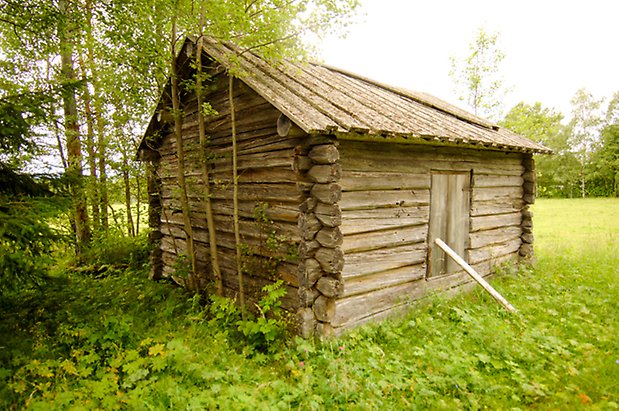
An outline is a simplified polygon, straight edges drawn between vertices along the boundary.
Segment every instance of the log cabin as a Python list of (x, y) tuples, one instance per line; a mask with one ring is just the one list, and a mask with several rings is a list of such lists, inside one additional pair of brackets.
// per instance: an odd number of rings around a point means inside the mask
[[(427, 94), (394, 87), (321, 64), (267, 61), (255, 53), (204, 37), (199, 49), (193, 39), (186, 40), (177, 58), (176, 69), (181, 81), (195, 79), (198, 49), (205, 79), (203, 125), (207, 139), (199, 142), (200, 114), (195, 88), (183, 88), (179, 94), (182, 126), (179, 140), (172, 122), (171, 85), (166, 86), (137, 153), (149, 166), (150, 237), (156, 246), (151, 256), (151, 278), (167, 276), (183, 282), (178, 275), (178, 260), (184, 255), (190, 235), (196, 262), (194, 285), (203, 289), (218, 280), (224, 295), (238, 297), (241, 286), (248, 302), (258, 300), (263, 286), (282, 279), (287, 292), (282, 305), (298, 317), (298, 332), (306, 337), (337, 335), (350, 328), (402, 311), (411, 302), (434, 292), (456, 292), (472, 280), (434, 244), (434, 238), (441, 238), (483, 276), (492, 275), (497, 265), (531, 259), (533, 254), (532, 214), (528, 206), (534, 202), (536, 182), (533, 154), (551, 152), (547, 148)], [(179, 176), (179, 156), (187, 191), (188, 219), (184, 225)], [(210, 211), (214, 229), (209, 232), (207, 221)], [(241, 264), (236, 263), (237, 248), (242, 251)], [(234, 207), (234, 180), (238, 207)], [(218, 266), (214, 273), (213, 252)]]

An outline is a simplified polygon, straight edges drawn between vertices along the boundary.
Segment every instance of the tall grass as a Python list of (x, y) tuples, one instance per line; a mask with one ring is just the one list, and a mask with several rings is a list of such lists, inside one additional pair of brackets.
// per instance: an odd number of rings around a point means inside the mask
[(541, 200), (535, 205), (534, 218), (538, 264), (533, 270), (508, 270), (492, 283), (520, 312), (511, 316), (480, 290), (449, 299), (438, 296), (418, 304), (404, 317), (358, 329), (338, 339), (322, 343), (294, 339), (276, 353), (257, 353), (241, 343), (226, 325), (232, 308), (224, 303), (205, 310), (196, 299), (169, 285), (148, 282), (140, 270), (106, 278), (60, 277), (57, 283), (43, 290), (5, 296), (0, 305), (0, 408), (61, 409), (318, 409), (577, 409), (618, 409), (619, 377), (619, 289), (617, 283), (619, 275), (619, 200)]

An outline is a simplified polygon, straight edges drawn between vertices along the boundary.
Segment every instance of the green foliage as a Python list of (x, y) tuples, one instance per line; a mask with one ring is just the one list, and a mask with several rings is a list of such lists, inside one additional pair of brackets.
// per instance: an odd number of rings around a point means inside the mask
[(111, 272), (131, 268), (135, 269), (140, 268), (148, 264), (148, 259), (152, 246), (149, 242), (148, 233), (144, 232), (135, 237), (129, 237), (113, 230), (111, 230), (106, 233), (101, 232), (94, 238), (92, 244), (83, 254), (79, 262), (79, 266), (77, 271), (94, 273), (96, 275), (109, 275)]
[(274, 354), (283, 347), (286, 335), (287, 323), (286, 317), (281, 307), (281, 299), (286, 295), (286, 290), (283, 286), (283, 281), (279, 280), (275, 283), (264, 286), (262, 290), (264, 295), (257, 304), (254, 312), (250, 313), (243, 319), (239, 308), (235, 301), (228, 298), (214, 296), (210, 297), (212, 302), (207, 311), (211, 317), (209, 322), (212, 327), (224, 330), (230, 338), (242, 344), (239, 348), (251, 356), (255, 356), (263, 361), (267, 358), (263, 354)]
[(468, 105), (476, 115), (493, 119), (499, 119), (502, 109), (502, 100), (507, 91), (504, 86), (500, 70), (501, 64), (505, 56), (499, 47), (499, 33), (487, 33), (482, 27), (477, 32), (474, 40), (469, 46), (470, 55), (460, 58), (452, 57), (450, 75), (453, 80), (458, 97)]

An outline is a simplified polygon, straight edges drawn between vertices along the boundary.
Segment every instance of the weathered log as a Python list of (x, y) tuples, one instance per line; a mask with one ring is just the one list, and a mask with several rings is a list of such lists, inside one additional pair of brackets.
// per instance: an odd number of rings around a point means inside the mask
[(386, 288), (409, 282), (420, 280), (426, 277), (426, 265), (422, 262), (418, 262), (413, 264), (378, 272), (372, 274), (346, 279), (343, 293), (339, 297), (349, 297), (355, 295), (370, 293)]
[(340, 159), (340, 155), (338, 150), (336, 146), (328, 143), (324, 145), (318, 145), (313, 147), (309, 153), (309, 157), (314, 163), (319, 164), (331, 164), (335, 163)]
[(328, 273), (337, 273), (341, 272), (344, 266), (344, 254), (340, 247), (336, 248), (321, 248), (316, 252), (315, 257), (320, 264), (323, 270)]
[(313, 239), (318, 232), (322, 227), (322, 225), (315, 215), (312, 213), (303, 213), (299, 215), (298, 225), (301, 237), (305, 240), (309, 240)]
[(313, 311), (317, 320), (324, 322), (329, 322), (334, 317), (335, 313), (335, 302), (333, 298), (330, 298), (323, 295), (319, 295), (314, 302), (313, 307)]
[(397, 227), (392, 229), (352, 235), (345, 235), (342, 248), (346, 253), (374, 250), (384, 248), (389, 248), (422, 242), (427, 238), (428, 228), (427, 223), (413, 226)]
[(292, 166), (292, 170), (297, 173), (309, 170), (312, 166), (313, 164), (310, 158), (306, 156), (295, 156), (293, 159)]
[(296, 184), (296, 186), (297, 190), (303, 193), (308, 193), (313, 189), (314, 185), (313, 183), (309, 182), (302, 181), (298, 181)]
[(324, 296), (329, 297), (336, 297), (342, 294), (344, 290), (344, 286), (343, 282), (333, 277), (323, 276), (316, 282), (316, 287)]
[(342, 193), (341, 200), (339, 204), (342, 211), (384, 208), (413, 207), (418, 206), (425, 206), (429, 205), (430, 197), (430, 191), (426, 189), (418, 190), (403, 190), (369, 191), (346, 192)]
[(523, 199), (526, 204), (534, 204), (535, 202), (535, 195), (534, 195), (530, 193), (527, 193), (523, 195)]
[(536, 181), (536, 172), (532, 170), (528, 171), (525, 171), (522, 175), (523, 180), (532, 182)]
[(501, 187), (516, 187), (522, 185), (524, 180), (522, 176), (512, 176), (485, 174), (474, 174), (473, 183), (474, 188), (487, 188), (492, 187), (496, 188)]
[(335, 227), (341, 225), (342, 219), (341, 210), (337, 204), (332, 204), (318, 203), (314, 210), (316, 216), (322, 224), (328, 227)]
[(330, 183), (338, 181), (340, 179), (342, 170), (340, 164), (329, 164), (327, 165), (315, 165), (308, 171), (308, 175), (312, 181), (319, 183)]
[(287, 136), (292, 126), (292, 123), (288, 117), (287, 117), (283, 114), (282, 114), (278, 117), (277, 122), (277, 132), (279, 136), (283, 137)]
[(519, 249), (519, 255), (526, 258), (533, 256), (534, 250), (533, 245), (531, 244), (523, 243)]
[(323, 203), (330, 204), (335, 204), (340, 200), (342, 196), (341, 188), (338, 184), (332, 183), (327, 184), (315, 184), (311, 190), (311, 194), (319, 201)]
[(342, 191), (358, 191), (381, 190), (397, 190), (430, 189), (430, 175), (426, 174), (407, 172), (378, 172), (373, 170), (369, 171), (350, 171), (344, 168), (339, 183), (342, 187)]
[(315, 198), (313, 197), (309, 197), (303, 201), (300, 205), (299, 208), (301, 212), (306, 213), (311, 212), (316, 206), (318, 202), (319, 201)]
[(316, 239), (323, 247), (332, 248), (342, 245), (343, 240), (343, 236), (339, 228), (335, 227), (323, 227), (316, 235)]
[(523, 188), (525, 193), (534, 194), (535, 194), (536, 184), (534, 181), (527, 181), (523, 183)]
[(493, 215), (486, 216), (472, 217), (470, 227), (472, 232), (483, 230), (493, 229), (503, 227), (520, 225), (522, 222), (522, 216), (520, 212), (516, 212), (516, 213)]
[(300, 287), (298, 290), (299, 302), (302, 307), (312, 307), (316, 298), (320, 295), (319, 291), (314, 288)]
[(310, 338), (314, 335), (316, 326), (316, 319), (313, 311), (310, 307), (306, 307), (298, 310), (297, 315), (299, 326), (299, 334), (304, 338)]
[(534, 237), (533, 233), (523, 233), (521, 237), (523, 242), (523, 243), (532, 244), (534, 243)]
[(300, 285), (304, 287), (309, 288), (313, 286), (316, 282), (323, 274), (323, 272), (319, 262), (313, 258), (308, 259), (304, 260), (299, 264), (299, 269)]
[(356, 253), (346, 253), (345, 258), (346, 263), (342, 271), (342, 275), (346, 280), (348, 287), (348, 281), (355, 278), (383, 272), (413, 265), (418, 265), (424, 263), (426, 256), (426, 243), (422, 241), (416, 244), (400, 246)]
[(507, 255), (517, 253), (522, 243), (521, 237), (516, 237), (501, 244), (493, 244), (482, 248), (469, 250), (468, 260), (470, 264), (475, 264), (484, 261), (498, 258)]
[(474, 249), (508, 241), (521, 235), (522, 234), (522, 230), (520, 226), (510, 226), (506, 227), (501, 227), (494, 229), (475, 232), (470, 234), (470, 248)]
[(313, 257), (318, 249), (322, 246), (315, 240), (309, 241), (305, 241), (305, 240), (300, 242), (298, 249), (298, 254), (301, 259), (305, 259)]

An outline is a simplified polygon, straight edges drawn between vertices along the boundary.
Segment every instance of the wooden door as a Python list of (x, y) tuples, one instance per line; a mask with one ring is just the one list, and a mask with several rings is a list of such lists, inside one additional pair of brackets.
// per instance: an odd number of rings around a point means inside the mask
[(428, 235), (428, 257), (427, 276), (432, 277), (454, 273), (460, 270), (459, 266), (444, 253), (434, 242), (435, 238), (440, 238), (462, 257), (466, 260), (465, 252), (468, 245), (469, 237), (470, 184), (470, 172), (433, 172), (431, 179), (430, 216)]

